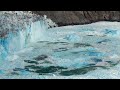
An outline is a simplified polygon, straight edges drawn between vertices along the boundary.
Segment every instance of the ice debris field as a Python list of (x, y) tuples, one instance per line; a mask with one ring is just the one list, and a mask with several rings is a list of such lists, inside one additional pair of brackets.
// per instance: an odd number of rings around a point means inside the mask
[[(3, 79), (57, 79), (55, 78), (62, 79), (109, 79), (120, 78), (120, 27), (120, 23), (118, 22), (98, 22), (90, 24), (84, 25), (80, 25), (68, 26), (58, 27), (48, 28), (51, 25), (48, 25), (48, 21), (50, 21), (52, 26), (58, 26), (50, 20), (46, 19), (46, 17), (45, 17), (41, 19), (41, 16), (36, 22), (36, 15), (34, 19), (30, 17), (30, 21), (28, 21), (28, 24), (22, 21), (19, 21), (23, 25), (19, 24), (18, 23), (18, 16), (19, 16), (19, 18), (23, 18), (23, 13), (22, 15), (20, 14), (17, 16), (11, 15), (11, 12), (8, 17), (16, 17), (17, 19), (11, 21), (13, 21), (17, 20), (15, 24), (11, 27), (12, 24), (6, 24), (2, 26), (4, 31), (8, 29), (7, 34), (1, 34), (0, 39), (0, 78)], [(3, 18), (0, 17), (0, 20), (3, 20)], [(8, 15), (8, 13), (4, 15), (2, 16)], [(10, 27), (11, 28), (12, 28), (12, 33), (11, 31)], [(14, 27), (15, 30), (13, 30)]]

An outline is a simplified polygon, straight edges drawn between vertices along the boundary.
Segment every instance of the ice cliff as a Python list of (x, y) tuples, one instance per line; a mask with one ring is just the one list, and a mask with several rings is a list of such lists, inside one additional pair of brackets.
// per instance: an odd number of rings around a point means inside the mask
[(39, 39), (39, 41), (45, 39), (44, 37), (45, 33), (44, 35), (45, 32), (48, 28), (57, 26), (51, 19), (47, 19), (47, 16), (46, 15), (42, 16), (31, 13), (33, 12), (27, 11), (1, 11), (0, 14), (0, 60), (2, 60), (6, 58), (8, 54), (11, 54), (24, 48), (25, 48), (28, 43), (37, 42)]

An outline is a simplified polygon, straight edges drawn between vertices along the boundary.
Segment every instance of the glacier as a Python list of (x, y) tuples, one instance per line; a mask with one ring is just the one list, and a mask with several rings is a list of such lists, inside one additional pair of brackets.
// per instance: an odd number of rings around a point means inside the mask
[(51, 26), (56, 26), (56, 25), (51, 19), (47, 19), (46, 15), (43, 16), (45, 17), (42, 17), (35, 15), (30, 12), (14, 11), (1, 11), (0, 14), (0, 26), (1, 24), (0, 31), (0, 58), (1, 56), (0, 60), (4, 60), (7, 56), (9, 54), (15, 53), (15, 52), (20, 50), (26, 47), (27, 45), (28, 44), (33, 42), (37, 42), (39, 40), (44, 40), (47, 38), (44, 38), (45, 32), (50, 26), (53, 27)]
[(59, 78), (64, 79), (84, 79), (88, 78), (93, 79), (106, 79), (115, 78), (119, 78), (120, 72), (120, 56), (120, 23), (118, 22), (107, 22), (103, 21), (85, 25), (77, 25), (57, 27), (57, 25), (50, 19), (45, 15), (43, 17), (30, 13), (32, 12), (14, 11), (1, 11), (0, 14), (0, 26), (1, 24), (0, 31), (0, 79), (34, 79), (55, 79)]

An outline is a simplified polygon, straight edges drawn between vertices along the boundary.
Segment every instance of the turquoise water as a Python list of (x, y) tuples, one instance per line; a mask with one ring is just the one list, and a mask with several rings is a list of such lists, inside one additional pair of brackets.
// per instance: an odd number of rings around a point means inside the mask
[[(27, 46), (20, 50), (15, 52), (8, 55), (4, 53), (6, 59), (5, 60), (1, 60), (0, 67), (0, 78), (33, 78), (31, 79), (38, 78), (42, 78), (40, 79), (49, 78), (100, 78), (119, 78), (119, 74), (120, 66), (119, 62), (120, 58), (119, 56), (120, 54), (120, 39), (119, 35), (120, 29), (120, 23), (116, 22), (97, 22), (99, 23), (95, 23), (87, 25), (67, 26), (63, 27), (58, 27), (50, 29), (49, 29), (43, 33), (39, 34), (37, 31), (38, 38), (40, 34), (41, 35), (43, 36), (39, 38), (34, 42), (27, 44)], [(7, 41), (2, 43), (6, 48), (3, 49), (8, 49), (10, 48), (5, 46)], [(37, 29), (39, 28), (38, 26)]]

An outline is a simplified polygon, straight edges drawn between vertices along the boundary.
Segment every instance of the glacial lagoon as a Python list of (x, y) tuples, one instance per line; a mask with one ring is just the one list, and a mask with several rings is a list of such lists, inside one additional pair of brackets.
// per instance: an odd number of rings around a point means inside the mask
[(41, 26), (41, 22), (36, 22), (31, 25), (31, 29), (28, 28), (26, 32), (22, 31), (19, 31), (17, 35), (15, 35), (11, 33), (9, 33), (8, 38), (0, 38), (1, 43), (0, 50), (0, 78), (3, 79), (57, 79), (87, 79), (85, 78), (92, 79), (103, 79), (120, 78), (120, 45), (120, 23), (118, 22), (98, 22), (90, 24), (84, 25), (77, 25), (69, 26), (57, 27), (46, 29), (43, 23)]

